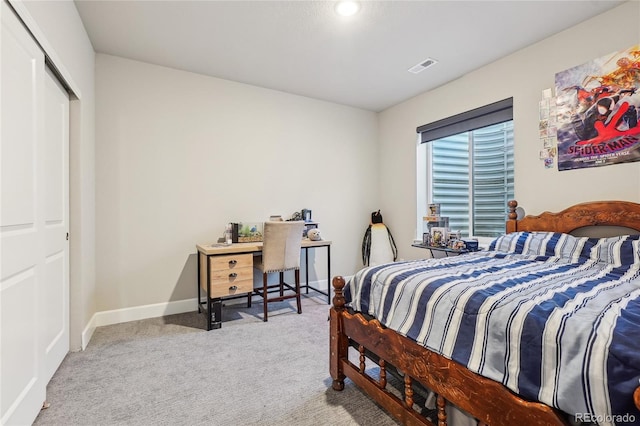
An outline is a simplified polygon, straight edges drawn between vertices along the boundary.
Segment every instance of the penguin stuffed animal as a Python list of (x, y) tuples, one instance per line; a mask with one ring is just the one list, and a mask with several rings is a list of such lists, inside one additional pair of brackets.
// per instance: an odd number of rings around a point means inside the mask
[(380, 211), (380, 210), (371, 213), (371, 223), (365, 232), (362, 244), (362, 258), (365, 266), (375, 265), (392, 262), (397, 259), (397, 249), (392, 235), (389, 229), (384, 225)]

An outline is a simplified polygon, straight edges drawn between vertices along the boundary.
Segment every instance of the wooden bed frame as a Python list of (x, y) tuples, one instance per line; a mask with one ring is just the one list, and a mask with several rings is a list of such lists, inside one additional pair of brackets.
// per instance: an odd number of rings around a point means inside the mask
[[(447, 417), (445, 406), (447, 401), (478, 419), (480, 425), (536, 425), (545, 426), (569, 424), (562, 413), (542, 403), (526, 401), (499, 383), (472, 372), (461, 365), (429, 350), (383, 326), (375, 319), (368, 320), (360, 313), (353, 312), (345, 306), (343, 291), (345, 280), (340, 275), (333, 279), (335, 294), (330, 312), (330, 373), (333, 380), (332, 388), (337, 391), (344, 390), (344, 378), (349, 378), (386, 410), (405, 425), (434, 425), (434, 423), (415, 410), (413, 385), (415, 381), (436, 393), (437, 426), (447, 426)], [(558, 213), (545, 212), (538, 216), (526, 216), (520, 220), (516, 219), (517, 201), (510, 201), (508, 219), (506, 223), (506, 232), (527, 231), (544, 231), (570, 233), (579, 228), (593, 226), (622, 226), (640, 232), (640, 204), (620, 201), (587, 202), (570, 207)], [(404, 373), (404, 386), (403, 397), (399, 397), (388, 388), (387, 377), (388, 363)], [(370, 353), (378, 359), (378, 377), (372, 377), (365, 372)], [(359, 354), (358, 366), (351, 362), (348, 355), (350, 345), (357, 347)], [(640, 411), (640, 387), (631, 396)]]

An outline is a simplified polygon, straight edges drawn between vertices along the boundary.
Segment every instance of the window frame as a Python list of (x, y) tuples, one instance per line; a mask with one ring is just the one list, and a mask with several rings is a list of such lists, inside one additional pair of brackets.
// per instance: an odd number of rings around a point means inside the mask
[[(416, 241), (422, 241), (423, 223), (423, 217), (426, 212), (426, 206), (433, 200), (431, 167), (432, 145), (428, 142), (449, 136), (470, 131), (513, 120), (513, 98), (509, 98), (430, 123), (417, 128), (417, 146), (416, 153), (417, 187)], [(473, 235), (473, 208), (475, 200), (473, 194), (473, 173), (469, 173), (469, 215), (470, 237), (477, 238), (481, 244), (490, 242), (494, 237), (478, 237)], [(469, 172), (473, 163), (473, 145), (469, 143)], [(505, 222), (506, 220), (506, 204), (505, 206)]]

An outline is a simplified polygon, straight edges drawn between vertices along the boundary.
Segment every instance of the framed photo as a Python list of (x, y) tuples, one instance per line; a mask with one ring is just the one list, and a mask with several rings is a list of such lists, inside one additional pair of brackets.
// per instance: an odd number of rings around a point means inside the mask
[(428, 216), (439, 216), (440, 214), (440, 204), (438, 203), (431, 203), (433, 204), (428, 204), (427, 213)]
[(436, 246), (446, 246), (448, 237), (447, 232), (447, 228), (441, 227), (435, 227), (431, 229), (431, 245)]
[(312, 220), (312, 211), (308, 209), (302, 209), (301, 213), (302, 217), (302, 219), (306, 222), (311, 222)]
[(431, 244), (431, 234), (427, 232), (425, 232), (424, 234), (423, 232), (422, 244), (426, 246), (430, 246)]

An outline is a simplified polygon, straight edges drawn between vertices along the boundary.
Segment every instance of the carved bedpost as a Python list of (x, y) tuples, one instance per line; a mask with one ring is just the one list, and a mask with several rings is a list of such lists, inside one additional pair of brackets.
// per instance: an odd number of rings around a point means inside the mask
[(333, 305), (336, 310), (340, 312), (344, 310), (344, 306), (346, 302), (343, 293), (343, 289), (345, 285), (345, 279), (341, 276), (336, 276), (332, 281), (334, 289)]
[(518, 205), (517, 200), (510, 200), (507, 204), (509, 209), (508, 218), (506, 222), (506, 232), (509, 233), (517, 231), (517, 216), (516, 209)]
[(336, 276), (333, 280), (334, 293), (333, 306), (330, 310), (330, 373), (333, 380), (332, 387), (335, 390), (340, 391), (344, 389), (344, 381), (345, 377), (342, 365), (342, 360), (347, 358), (348, 346), (348, 338), (343, 334), (342, 315), (345, 309), (345, 299), (343, 293), (343, 289), (345, 285), (345, 279), (341, 276)]
[(516, 200), (511, 200), (507, 203), (509, 210), (508, 218), (511, 220), (515, 220), (517, 217), (516, 209), (518, 205), (518, 204)]

